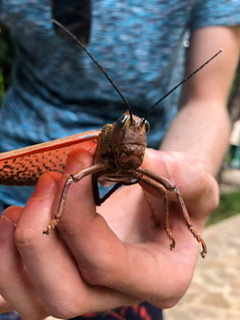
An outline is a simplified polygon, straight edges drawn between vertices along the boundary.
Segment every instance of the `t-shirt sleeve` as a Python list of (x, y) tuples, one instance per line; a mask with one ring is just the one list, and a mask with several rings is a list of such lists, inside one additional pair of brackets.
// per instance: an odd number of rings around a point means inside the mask
[(194, 9), (192, 21), (190, 25), (191, 29), (195, 29), (208, 26), (233, 26), (240, 25), (240, 0), (200, 0)]

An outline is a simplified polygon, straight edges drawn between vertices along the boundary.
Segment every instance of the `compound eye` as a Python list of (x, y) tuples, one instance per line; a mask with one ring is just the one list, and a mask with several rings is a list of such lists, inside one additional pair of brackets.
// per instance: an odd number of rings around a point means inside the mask
[(116, 122), (117, 126), (120, 128), (122, 128), (125, 124), (127, 120), (129, 117), (128, 115), (124, 114), (122, 114), (118, 119)]
[(146, 119), (144, 122), (146, 130), (146, 133), (149, 133), (150, 129), (150, 124)]

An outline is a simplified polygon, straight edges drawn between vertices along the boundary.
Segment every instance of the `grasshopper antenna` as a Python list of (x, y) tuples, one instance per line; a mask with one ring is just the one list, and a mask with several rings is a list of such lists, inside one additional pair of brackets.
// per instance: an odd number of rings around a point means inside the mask
[(132, 109), (126, 98), (123, 95), (116, 85), (105, 70), (99, 63), (96, 59), (85, 46), (85, 45), (82, 44), (80, 40), (71, 33), (66, 27), (56, 20), (52, 18), (52, 22), (62, 29), (82, 48), (91, 59), (101, 71), (105, 76), (115, 90), (119, 95), (123, 101), (127, 106), (129, 113), (131, 121), (132, 123), (133, 119), (133, 114)]
[(210, 62), (214, 59), (221, 53), (223, 52), (223, 49), (221, 49), (216, 53), (199, 67), (196, 70), (186, 77), (181, 81), (174, 87), (157, 101), (153, 106), (149, 108), (149, 109), (146, 113), (143, 119), (143, 124), (147, 119), (152, 110), (163, 100), (179, 87), (189, 80), (191, 78), (198, 72), (203, 68)]

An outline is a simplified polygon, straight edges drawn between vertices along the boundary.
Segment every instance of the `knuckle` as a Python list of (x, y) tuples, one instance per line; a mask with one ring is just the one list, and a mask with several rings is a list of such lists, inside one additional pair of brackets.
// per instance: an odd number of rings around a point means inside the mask
[(93, 285), (109, 286), (111, 287), (115, 281), (116, 277), (116, 270), (117, 269), (113, 270), (112, 266), (108, 267), (105, 264), (104, 266), (92, 267), (81, 269), (81, 273), (84, 279), (88, 284)]
[(112, 252), (107, 252), (107, 249), (102, 256), (98, 256), (98, 260), (90, 261), (84, 265), (80, 265), (81, 274), (83, 278), (88, 284), (93, 285), (97, 285), (110, 287), (114, 287), (114, 285), (120, 281), (121, 274), (120, 270), (125, 268), (121, 264), (122, 259), (116, 259), (116, 255)]
[(15, 243), (17, 247), (21, 252), (27, 253), (33, 253), (38, 245), (39, 241), (39, 237), (37, 236), (39, 232), (40, 231), (35, 230), (30, 227), (25, 229), (26, 228), (21, 228), (17, 227), (15, 233), (14, 237), (15, 239)]
[(88, 312), (89, 308), (87, 302), (83, 302), (82, 299), (77, 299), (76, 296), (74, 298), (71, 294), (69, 297), (64, 299), (64, 300), (57, 301), (56, 299), (52, 299), (52, 301), (48, 301), (45, 306), (45, 310), (46, 310), (48, 314), (54, 317), (62, 319), (70, 319)]

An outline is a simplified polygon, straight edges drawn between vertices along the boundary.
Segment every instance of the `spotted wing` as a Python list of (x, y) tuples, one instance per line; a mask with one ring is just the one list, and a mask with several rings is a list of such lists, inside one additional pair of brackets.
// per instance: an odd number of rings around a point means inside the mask
[(74, 135), (44, 143), (38, 144), (24, 148), (11, 151), (0, 154), (0, 184), (5, 185), (23, 185), (28, 186), (37, 184), (38, 179), (44, 172), (51, 171), (56, 171), (61, 173), (64, 171), (67, 158), (70, 152), (80, 146), (88, 150), (92, 153), (94, 153), (101, 130), (94, 130)]

